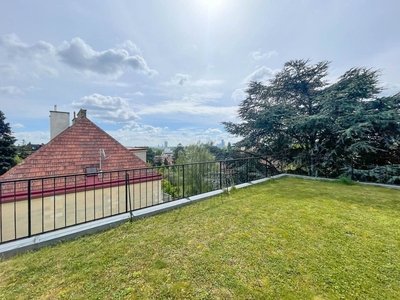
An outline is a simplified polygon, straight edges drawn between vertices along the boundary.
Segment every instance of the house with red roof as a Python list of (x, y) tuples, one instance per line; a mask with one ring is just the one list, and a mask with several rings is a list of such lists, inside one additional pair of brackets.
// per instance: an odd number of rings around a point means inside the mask
[(104, 217), (121, 213), (134, 209), (154, 205), (162, 202), (161, 175), (153, 169), (148, 167), (146, 163), (88, 119), (86, 115), (86, 110), (81, 109), (73, 120), (73, 124), (63, 130), (45, 145), (36, 151), (19, 164), (0, 177), (0, 240), (14, 239), (19, 237), (48, 231)]

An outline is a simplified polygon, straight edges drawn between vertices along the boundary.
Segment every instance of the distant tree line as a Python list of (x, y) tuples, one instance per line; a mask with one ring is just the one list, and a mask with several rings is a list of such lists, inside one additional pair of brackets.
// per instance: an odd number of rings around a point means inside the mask
[(379, 84), (380, 71), (366, 68), (352, 68), (339, 77), (338, 81), (332, 84), (327, 81), (329, 62), (323, 61), (312, 65), (309, 60), (293, 60), (284, 64), (284, 68), (266, 83), (258, 82), (250, 82), (246, 90), (247, 96), (239, 106), (240, 123), (222, 122), (228, 132), (243, 139), (236, 146), (241, 146), (267, 158), (268, 163), (282, 171), (293, 172), (315, 176), (337, 177), (343, 175), (362, 180), (368, 178), (377, 182), (383, 169), (392, 176), (386, 176), (386, 182), (399, 181), (400, 161), (400, 93), (384, 97), (380, 95), (382, 89)]
[(10, 124), (6, 122), (6, 118), (3, 112), (0, 110), (0, 175), (2, 175), (10, 169), (17, 164), (21, 162), (27, 157), (35, 150), (41, 146), (37, 145), (32, 145), (30, 142), (26, 144), (24, 140), (22, 140), (22, 144), (16, 146), (15, 143), (17, 140), (12, 133)]

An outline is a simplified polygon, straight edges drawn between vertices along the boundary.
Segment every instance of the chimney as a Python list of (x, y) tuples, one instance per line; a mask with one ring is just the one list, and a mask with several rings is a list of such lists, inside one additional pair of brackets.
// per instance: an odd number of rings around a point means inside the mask
[(85, 109), (80, 109), (80, 110), (77, 115), (78, 120), (79, 119), (86, 118), (86, 114), (87, 110)]
[(69, 112), (63, 112), (57, 111), (57, 107), (55, 104), (54, 109), (54, 111), (50, 111), (50, 140), (51, 140), (62, 132), (69, 127)]

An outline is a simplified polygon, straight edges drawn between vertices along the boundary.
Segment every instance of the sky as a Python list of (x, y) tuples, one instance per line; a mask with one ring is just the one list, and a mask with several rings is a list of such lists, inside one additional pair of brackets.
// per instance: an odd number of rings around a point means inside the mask
[(297, 59), (310, 59), (312, 64), (325, 60), (331, 62), (328, 80), (331, 84), (341, 75), (352, 67), (366, 67), (381, 70), (380, 84), (384, 89), (383, 96), (400, 92), (400, 0), (337, 0), (333, 1), (307, 0), (290, 1), (246, 0), (180, 0), (44, 1), (0, 0), (0, 109), (5, 115), (19, 144), (30, 142), (36, 144), (48, 142), (50, 137), (49, 111), (54, 110), (69, 112), (71, 117), (82, 108), (87, 110), (88, 118), (125, 146), (158, 146), (167, 141), (169, 146), (193, 144), (199, 142), (235, 142), (239, 139), (227, 133), (220, 122), (227, 121), (239, 122), (237, 115), (238, 104), (246, 97), (245, 90), (249, 81), (267, 82), (287, 61)]

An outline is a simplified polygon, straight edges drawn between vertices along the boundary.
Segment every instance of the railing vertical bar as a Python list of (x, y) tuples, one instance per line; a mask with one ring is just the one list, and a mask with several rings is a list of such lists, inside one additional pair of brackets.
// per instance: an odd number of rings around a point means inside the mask
[(110, 182), (110, 216), (112, 216), (113, 215), (112, 210), (113, 205), (114, 201), (113, 203), (112, 188), (112, 172), (109, 172), (111, 173), (107, 173), (109, 174)]
[(41, 227), (41, 232), (44, 232), (45, 231), (44, 224), (45, 214), (44, 209), (45, 211), (44, 200), (44, 180), (42, 177), (41, 182), (41, 188), (42, 186), (41, 191), (42, 198), (41, 205), (42, 203), (41, 208), (42, 212), (41, 221), (42, 229)]
[[(151, 191), (152, 199), (152, 203), (154, 203), (154, 184), (153, 175), (154, 175), (152, 171), (151, 173), (151, 179), (152, 177), (151, 184)], [(160, 203), (160, 201), (156, 201), (158, 202), (156, 204)]]
[(28, 236), (29, 238), (32, 234), (32, 223), (31, 206), (31, 179), (29, 179), (28, 182)]
[(133, 200), (133, 210), (135, 210), (135, 170), (133, 170), (132, 181), (132, 186), (133, 190), (132, 194)]
[(105, 208), (104, 203), (104, 175), (105, 174), (101, 173), (101, 183), (102, 199), (102, 217), (103, 219), (105, 214), (104, 213)]
[(67, 185), (66, 183), (67, 177), (64, 177), (64, 227), (68, 226), (67, 225)]
[(0, 243), (2, 243), (3, 239), (2, 231), (3, 229), (2, 222), (3, 224), (3, 219), (2, 210), (3, 206), (2, 191), (2, 184), (0, 181)]
[(126, 212), (128, 212), (128, 174), (129, 173), (125, 172), (125, 200)]
[(75, 224), (77, 224), (77, 217), (78, 213), (77, 204), (77, 196), (76, 181), (76, 175), (74, 175), (74, 199), (75, 207), (74, 205), (75, 211)]
[(152, 206), (151, 205), (151, 204), (149, 205), (148, 202), (149, 202), (147, 190), (148, 183), (147, 176), (147, 170), (142, 170), (146, 173), (144, 177), (145, 183), (144, 185), (145, 189), (146, 205), (147, 206)]
[(117, 194), (118, 200), (117, 198), (118, 204), (117, 203), (118, 207), (117, 205), (118, 208), (118, 213), (120, 213), (121, 212), (120, 207), (120, 200), (121, 202), (120, 195), (120, 172), (117, 172), (117, 183), (118, 181), (117, 188)]
[(246, 182), (249, 182), (249, 170), (250, 172), (249, 165), (249, 160), (251, 159), (247, 159), (246, 162), (246, 171), (247, 177)]
[(56, 193), (55, 195), (56, 191), (56, 179), (54, 176), (53, 181), (53, 230), (56, 229)]
[(93, 220), (97, 219), (96, 218), (96, 196), (95, 181), (97, 179), (93, 178), (93, 185), (92, 183), (93, 189), (93, 214), (94, 212)]
[[(139, 188), (140, 202), (140, 208), (142, 208), (142, 204), (141, 206), (142, 200), (142, 169), (139, 169), (139, 181), (138, 179), (139, 184)], [(146, 199), (146, 207), (147, 205), (147, 197)]]
[(84, 222), (87, 222), (87, 191), (86, 187), (87, 185), (87, 179), (88, 178), (84, 177), (85, 182), (84, 187), (84, 209), (85, 213), (84, 215), (85, 219), (84, 217)]
[(14, 208), (14, 239), (18, 238), (17, 237), (17, 218), (16, 213), (17, 215), (16, 208), (16, 182), (14, 182), (14, 202), (13, 200)]
[(182, 165), (182, 197), (185, 198), (185, 174), (184, 170), (185, 172), (184, 166), (186, 165)]

